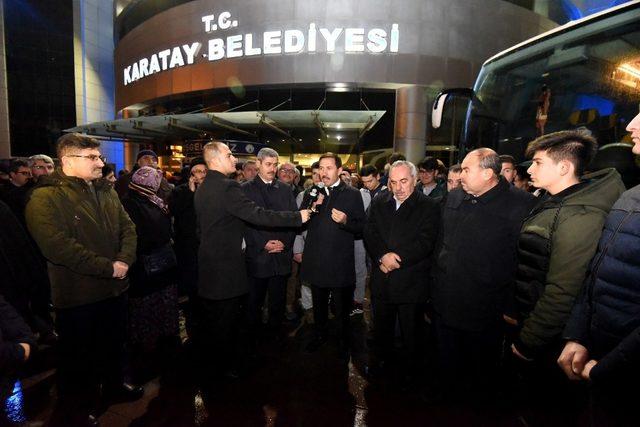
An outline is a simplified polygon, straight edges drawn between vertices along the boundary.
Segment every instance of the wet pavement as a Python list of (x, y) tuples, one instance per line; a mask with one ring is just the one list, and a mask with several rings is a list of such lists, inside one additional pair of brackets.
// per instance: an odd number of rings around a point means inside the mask
[[(368, 363), (367, 320), (369, 313), (352, 317), (353, 341), (351, 359), (347, 362), (339, 358), (334, 338), (315, 353), (309, 354), (303, 350), (311, 335), (311, 325), (302, 325), (282, 340), (263, 340), (258, 346), (257, 355), (240, 378), (222, 380), (204, 387), (187, 348), (175, 355), (158, 374), (150, 376), (144, 383), (145, 393), (143, 398), (133, 403), (116, 404), (102, 410), (99, 420), (102, 426), (354, 426), (442, 426), (463, 425), (520, 426), (527, 425), (512, 411), (440, 404), (431, 398), (426, 379), (420, 377), (408, 388), (391, 380), (368, 381), (364, 373)], [(55, 408), (55, 371), (51, 369), (36, 372), (19, 382), (6, 406), (5, 425), (46, 426)]]

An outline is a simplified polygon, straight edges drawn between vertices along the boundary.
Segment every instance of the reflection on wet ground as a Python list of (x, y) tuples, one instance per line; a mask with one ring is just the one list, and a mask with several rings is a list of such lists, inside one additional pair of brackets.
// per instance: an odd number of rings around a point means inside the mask
[[(336, 347), (331, 341), (316, 353), (308, 354), (302, 350), (310, 337), (311, 329), (309, 325), (302, 326), (293, 337), (261, 342), (258, 347), (259, 356), (251, 360), (244, 375), (237, 379), (228, 379), (202, 386), (200, 373), (191, 361), (189, 350), (185, 349), (168, 363), (169, 368), (145, 381), (145, 396), (137, 402), (113, 405), (100, 414), (100, 424), (104, 426), (311, 426), (369, 426), (466, 425), (519, 426), (523, 425), (514, 414), (430, 403), (423, 386), (408, 390), (390, 381), (367, 381), (363, 373), (368, 360), (366, 324), (362, 316), (353, 316), (352, 320), (354, 341), (351, 359), (348, 363), (339, 359)], [(10, 425), (45, 426), (55, 406), (54, 370), (49, 370), (30, 376), (17, 385), (12, 396), (6, 404), (6, 416)]]

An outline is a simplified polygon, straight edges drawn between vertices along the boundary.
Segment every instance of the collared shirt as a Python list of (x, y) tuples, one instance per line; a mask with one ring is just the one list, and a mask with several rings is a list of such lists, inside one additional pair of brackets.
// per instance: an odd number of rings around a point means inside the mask
[(430, 195), (433, 190), (437, 187), (437, 182), (435, 182), (427, 186), (423, 186), (422, 190), (425, 195), (428, 196)]
[(275, 181), (273, 180), (269, 181), (265, 181), (260, 175), (257, 175), (260, 179), (265, 185), (270, 185)]
[(337, 188), (340, 185), (341, 181), (339, 178), (336, 182), (328, 187), (324, 187), (325, 189), (325, 193), (328, 195), (330, 195), (330, 191), (333, 189)]
[[(395, 202), (396, 207), (396, 211), (400, 208), (401, 204), (405, 201), (400, 201), (395, 197), (397, 196), (393, 196), (393, 198)], [(406, 199), (405, 200), (406, 202)]]

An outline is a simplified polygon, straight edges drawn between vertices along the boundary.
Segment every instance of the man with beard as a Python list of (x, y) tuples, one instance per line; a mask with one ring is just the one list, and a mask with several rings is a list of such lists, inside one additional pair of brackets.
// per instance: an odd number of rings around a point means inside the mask
[(54, 162), (52, 158), (46, 155), (42, 154), (37, 154), (29, 157), (29, 163), (32, 173), (33, 180), (37, 182), (41, 176), (46, 176), (50, 175), (54, 172), (55, 168)]

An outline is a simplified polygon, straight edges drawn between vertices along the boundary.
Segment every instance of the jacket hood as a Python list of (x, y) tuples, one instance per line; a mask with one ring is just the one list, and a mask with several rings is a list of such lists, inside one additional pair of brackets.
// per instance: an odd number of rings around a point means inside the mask
[(613, 168), (608, 168), (584, 175), (580, 181), (588, 183), (585, 187), (563, 198), (560, 203), (565, 206), (588, 206), (608, 212), (620, 195), (625, 189), (624, 185), (618, 172)]

